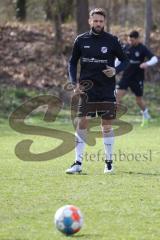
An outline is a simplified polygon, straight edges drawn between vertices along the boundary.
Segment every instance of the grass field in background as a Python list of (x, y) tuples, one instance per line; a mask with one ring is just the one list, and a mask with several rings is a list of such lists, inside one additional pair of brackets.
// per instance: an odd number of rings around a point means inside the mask
[[(20, 87), (7, 85), (5, 84), (1, 84), (0, 93), (0, 117), (2, 118), (6, 117), (18, 107), (25, 102), (41, 94), (43, 94), (42, 95), (51, 93), (49, 94), (55, 95), (54, 88), (44, 89), (38, 90), (34, 88)], [(144, 89), (144, 100), (145, 100), (150, 113), (153, 118), (156, 118), (160, 116), (160, 85), (158, 82), (156, 83), (145, 82)], [(130, 93), (126, 95), (123, 100), (123, 104), (125, 104), (126, 105), (128, 109), (127, 113), (130, 115), (139, 115), (140, 110), (139, 109), (135, 103), (135, 96), (129, 91), (127, 92)], [(62, 90), (62, 95), (66, 95), (66, 91)], [(66, 106), (64, 107), (68, 108), (69, 103), (64, 105)], [(62, 88), (63, 90), (63, 85)]]
[[(52, 149), (60, 143), (60, 141), (52, 138), (24, 135), (16, 132), (8, 126), (8, 121), (1, 119), (0, 124), (0, 129), (1, 133), (0, 140), (0, 181), (0, 240), (54, 240), (69, 239), (56, 230), (53, 221), (54, 214), (59, 207), (68, 204), (74, 204), (80, 208), (84, 216), (84, 225), (81, 231), (71, 239), (108, 240), (159, 240), (160, 232), (160, 150), (160, 121), (155, 119), (148, 128), (144, 129), (140, 128), (140, 117), (128, 116), (124, 119), (133, 123), (133, 130), (127, 134), (116, 138), (115, 143), (115, 151), (117, 158), (114, 165), (115, 169), (115, 173), (111, 175), (103, 175), (104, 163), (101, 159), (97, 160), (92, 158), (84, 160), (83, 174), (74, 176), (65, 174), (65, 169), (73, 162), (74, 156), (74, 150), (71, 152), (56, 159), (44, 162), (25, 162), (17, 158), (14, 152), (15, 145), (23, 139), (33, 139), (34, 143), (30, 149), (35, 153), (44, 152)], [(103, 149), (102, 139), (97, 139), (97, 144), (93, 147), (87, 146), (86, 151), (88, 155), (97, 156), (97, 152)], [(54, 124), (54, 128), (66, 131), (73, 132), (73, 126), (62, 120)], [(120, 154), (125, 153), (126, 159), (120, 159)], [(36, 119), (31, 122), (36, 124), (43, 123)], [(53, 123), (45, 124), (46, 127), (50, 127)]]

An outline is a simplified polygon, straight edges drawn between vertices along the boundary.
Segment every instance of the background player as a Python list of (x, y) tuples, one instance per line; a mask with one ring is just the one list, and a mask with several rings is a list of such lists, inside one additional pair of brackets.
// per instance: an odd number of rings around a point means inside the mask
[[(91, 116), (92, 117), (96, 116), (96, 112), (92, 112), (86, 116), (83, 115), (83, 94), (85, 93), (88, 98), (88, 102), (97, 103), (106, 102), (113, 103), (112, 110), (107, 114), (103, 112), (97, 112), (100, 117), (101, 115), (101, 124), (106, 157), (106, 162), (105, 166), (104, 173), (112, 172), (113, 168), (112, 163), (112, 153), (113, 149), (114, 137), (112, 126), (112, 121), (115, 117), (115, 101), (116, 103), (115, 94), (115, 74), (125, 69), (125, 68), (128, 63), (127, 57), (123, 51), (121, 46), (116, 37), (104, 31), (105, 21), (105, 13), (103, 9), (95, 9), (90, 12), (89, 25), (90, 23), (90, 31), (80, 35), (76, 39), (74, 44), (71, 58), (69, 62), (69, 76), (70, 80), (74, 86), (74, 93), (80, 93), (80, 97), (81, 95), (79, 110), (83, 116), (79, 118), (79, 122), (76, 131), (76, 144), (75, 149), (76, 155), (74, 164), (70, 168), (66, 170), (66, 173), (74, 173), (81, 172), (82, 168), (82, 162), (86, 136), (87, 132), (88, 120), (87, 116)], [(93, 86), (88, 90), (83, 92), (80, 86), (85, 80), (90, 80)], [(81, 71), (79, 79), (77, 82), (77, 64), (80, 58)], [(114, 63), (116, 57), (122, 62), (118, 67), (114, 68)]]
[[(121, 79), (118, 84), (117, 97), (117, 103), (121, 103), (120, 102), (123, 97), (127, 92), (127, 90), (129, 87), (136, 97), (136, 101), (141, 110), (143, 117), (142, 123), (141, 126), (143, 126), (147, 125), (150, 118), (150, 116), (147, 108), (143, 98), (143, 94), (144, 74), (144, 69), (154, 65), (158, 62), (158, 58), (155, 56), (153, 54), (147, 47), (140, 42), (140, 40), (139, 33), (136, 31), (132, 31), (129, 36), (129, 44), (126, 45), (124, 49), (129, 59), (129, 64), (127, 68), (125, 70), (123, 74)], [(115, 66), (119, 65), (118, 64), (118, 61), (117, 60)], [(147, 59), (149, 61), (144, 61)]]

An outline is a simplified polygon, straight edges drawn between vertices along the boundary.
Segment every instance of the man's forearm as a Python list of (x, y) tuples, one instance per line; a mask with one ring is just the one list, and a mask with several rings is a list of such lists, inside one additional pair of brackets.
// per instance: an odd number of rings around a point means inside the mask
[(69, 80), (73, 85), (76, 85), (77, 81), (77, 65), (75, 65), (70, 62), (68, 66)]
[(129, 61), (128, 60), (124, 60), (122, 63), (121, 61), (119, 65), (115, 67), (116, 71), (116, 75), (117, 74), (120, 72), (125, 70), (129, 63)]
[(158, 63), (158, 58), (155, 56), (154, 55), (151, 59), (146, 62), (146, 63), (148, 66), (152, 66)]

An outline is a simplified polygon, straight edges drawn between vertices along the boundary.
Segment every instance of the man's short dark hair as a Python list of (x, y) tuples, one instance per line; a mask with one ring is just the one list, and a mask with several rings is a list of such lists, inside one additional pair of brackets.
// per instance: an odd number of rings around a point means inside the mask
[(139, 38), (139, 32), (137, 31), (132, 31), (129, 35), (130, 38), (135, 38), (135, 39)]
[(106, 15), (105, 10), (101, 8), (96, 8), (92, 10), (91, 9), (89, 16), (90, 14), (90, 17), (94, 15), (94, 14), (98, 14), (103, 16), (105, 19)]

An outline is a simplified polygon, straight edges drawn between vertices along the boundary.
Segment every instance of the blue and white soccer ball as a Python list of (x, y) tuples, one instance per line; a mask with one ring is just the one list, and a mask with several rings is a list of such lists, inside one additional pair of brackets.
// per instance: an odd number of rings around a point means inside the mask
[(83, 217), (80, 210), (76, 206), (70, 205), (65, 205), (57, 210), (55, 214), (55, 219), (54, 219), (56, 227), (58, 230), (66, 235), (71, 235), (78, 232), (81, 228), (83, 224)]

